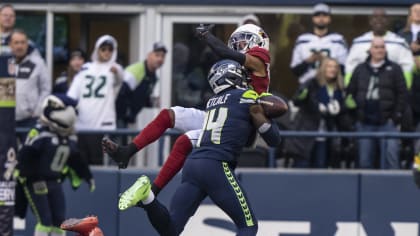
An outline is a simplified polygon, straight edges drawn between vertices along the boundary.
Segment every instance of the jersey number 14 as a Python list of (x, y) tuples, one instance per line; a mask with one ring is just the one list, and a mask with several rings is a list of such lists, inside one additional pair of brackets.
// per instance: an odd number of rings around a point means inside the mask
[[(202, 137), (204, 133), (211, 132), (211, 142), (215, 144), (220, 144), (222, 130), (228, 115), (228, 108), (222, 107), (218, 108), (207, 111), (206, 116), (204, 121), (204, 125), (202, 131), (198, 140), (197, 144), (198, 148), (201, 144)], [(216, 113), (217, 113), (217, 117), (215, 118)]]

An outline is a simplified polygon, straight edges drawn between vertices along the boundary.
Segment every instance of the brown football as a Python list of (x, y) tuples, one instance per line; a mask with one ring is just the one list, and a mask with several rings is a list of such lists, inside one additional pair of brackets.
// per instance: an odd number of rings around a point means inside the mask
[(288, 110), (288, 105), (287, 100), (275, 95), (270, 95), (268, 96), (264, 96), (260, 98), (259, 97), (259, 102), (263, 108), (266, 116), (270, 118), (276, 118), (281, 116), (285, 114)]

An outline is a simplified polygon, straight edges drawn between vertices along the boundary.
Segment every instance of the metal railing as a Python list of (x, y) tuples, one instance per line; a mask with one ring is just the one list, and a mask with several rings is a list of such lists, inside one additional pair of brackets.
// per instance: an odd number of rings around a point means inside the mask
[[(279, 136), (286, 138), (308, 138), (312, 137), (314, 138), (318, 137), (335, 138), (364, 138), (387, 139), (391, 138), (404, 139), (420, 139), (420, 132), (330, 132), (308, 131), (300, 131), (282, 130)], [(105, 134), (115, 136), (135, 136), (142, 131), (141, 130), (127, 129), (118, 129), (114, 130), (105, 131), (97, 130), (87, 130), (79, 131), (76, 133), (83, 134)], [(165, 138), (163, 137), (170, 136), (175, 136), (183, 134), (177, 130), (173, 129), (168, 129), (158, 141), (159, 149), (158, 158), (158, 162), (161, 167), (164, 161), (164, 154)], [(276, 168), (276, 147), (270, 147), (268, 150), (268, 168)], [(16, 133), (26, 133), (30, 130), (27, 128), (16, 128)]]

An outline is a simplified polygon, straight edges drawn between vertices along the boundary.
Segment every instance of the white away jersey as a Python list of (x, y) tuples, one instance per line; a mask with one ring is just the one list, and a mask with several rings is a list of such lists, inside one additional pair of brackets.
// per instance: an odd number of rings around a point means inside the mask
[[(317, 51), (322, 53), (326, 56), (336, 59), (339, 63), (344, 66), (347, 55), (347, 45), (342, 35), (337, 33), (329, 33), (321, 37), (316, 35), (312, 33), (304, 33), (298, 37), (295, 43), (292, 59), (290, 67), (293, 68), (303, 63), (305, 59), (311, 56), (313, 51)], [(316, 69), (318, 65), (312, 65), (299, 76), (299, 82), (300, 84), (304, 83), (310, 79), (314, 78), (316, 74)]]
[[(411, 72), (414, 65), (414, 60), (411, 52), (408, 46), (403, 38), (391, 32), (387, 32), (383, 38), (385, 43), (388, 59), (396, 63), (401, 66), (404, 72)], [(368, 56), (368, 52), (370, 48), (373, 37), (373, 32), (368, 32), (354, 39), (351, 47), (349, 53), (348, 57), (346, 61), (345, 68), (346, 76), (351, 75), (357, 65), (361, 63), (365, 62)]]
[(110, 130), (116, 128), (115, 100), (117, 95), (117, 89), (121, 82), (110, 70), (112, 64), (88, 63), (83, 66), (83, 70), (76, 75), (68, 91), (67, 95), (72, 98), (78, 100), (78, 118), (76, 122), (76, 129), (79, 130), (89, 129)]

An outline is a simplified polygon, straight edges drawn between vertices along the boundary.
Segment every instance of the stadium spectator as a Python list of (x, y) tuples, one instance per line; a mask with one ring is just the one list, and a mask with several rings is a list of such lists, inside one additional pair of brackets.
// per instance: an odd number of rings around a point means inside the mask
[(187, 69), (190, 58), (190, 50), (185, 43), (178, 42), (173, 45), (172, 62), (173, 63), (172, 70), (172, 80), (174, 91), (174, 98), (173, 103), (182, 106), (194, 107), (194, 106), (202, 101), (200, 95), (201, 91), (195, 86), (197, 82), (201, 83), (202, 78), (197, 81), (194, 76), (189, 76), (189, 74), (194, 73), (195, 75), (195, 69), (193, 69), (191, 73), (188, 73)]
[[(356, 110), (357, 118), (356, 130), (360, 131), (382, 131), (387, 132), (398, 131), (398, 127), (407, 102), (407, 88), (404, 79), (404, 75), (400, 66), (387, 58), (387, 52), (385, 48), (385, 43), (383, 37), (374, 37), (371, 41), (370, 54), (364, 63), (358, 65), (353, 72), (347, 92), (346, 105), (348, 108)], [(379, 148), (380, 150), (380, 168), (385, 169), (399, 169), (399, 159), (398, 155), (400, 146), (397, 139), (381, 139)], [(376, 149), (374, 143), (378, 140), (362, 138), (358, 140), (359, 148), (359, 168), (373, 168), (375, 165), (375, 153)]]
[(420, 55), (420, 3), (415, 3), (417, 4), (413, 4), (410, 8), (409, 14), (407, 18), (407, 24), (399, 34), (400, 36), (404, 38), (406, 42), (410, 47), (411, 50), (413, 54), (417, 56)]
[(9, 4), (6, 4), (0, 7), (0, 31), (1, 47), (0, 54), (10, 54), (11, 52), (9, 45), (10, 37), (10, 35), (14, 28), (15, 24), (16, 15), (13, 6)]
[[(399, 33), (400, 36), (404, 38), (406, 42), (410, 47), (412, 53), (414, 57), (414, 62), (415, 68), (413, 68), (412, 81), (412, 86), (410, 90), (410, 106), (407, 106), (407, 109), (403, 116), (401, 131), (407, 132), (411, 132), (415, 130), (417, 125), (419, 121), (420, 111), (420, 106), (418, 102), (420, 98), (419, 90), (420, 92), (420, 75), (417, 68), (420, 68), (420, 62), (419, 58), (420, 54), (420, 4), (416, 3), (411, 6), (407, 17), (407, 21), (406, 25)], [(416, 140), (410, 139), (402, 139), (401, 150), (401, 160), (404, 165), (403, 167), (409, 168), (411, 167), (414, 154), (417, 152), (414, 144)]]
[[(17, 189), (17, 195), (24, 196), (35, 214), (37, 222), (35, 229), (34, 235), (39, 236), (64, 236), (65, 232), (60, 229), (60, 225), (65, 219), (66, 214), (65, 199), (64, 193), (62, 187), (62, 174), (67, 170), (71, 169), (72, 176), (77, 175), (77, 182), (72, 182), (74, 188), (80, 187), (80, 180), (83, 179), (89, 184), (91, 192), (95, 187), (94, 179), (86, 163), (80, 158), (74, 134), (74, 124), (76, 117), (75, 102), (64, 96), (49, 95), (43, 102), (43, 109), (38, 125), (29, 131), (26, 141), (18, 155), (18, 163), (16, 174), (19, 185)], [(25, 217), (26, 211), (26, 206), (24, 198), (16, 197), (22, 201), (16, 201), (16, 216)]]
[[(420, 92), (419, 94), (420, 88), (420, 4), (416, 3), (411, 6), (407, 19), (407, 23), (404, 29), (400, 32), (400, 36), (404, 38), (409, 46), (414, 57), (415, 63), (415, 68), (413, 72), (413, 82), (412, 87), (410, 91), (410, 104), (412, 109), (413, 115), (413, 124), (417, 132), (420, 132)], [(416, 182), (419, 187), (420, 185), (420, 140), (414, 140), (414, 170), (417, 177)]]
[(317, 68), (324, 57), (328, 57), (336, 59), (340, 64), (340, 66), (344, 66), (347, 54), (347, 46), (344, 38), (341, 34), (329, 31), (329, 26), (331, 23), (331, 10), (328, 5), (322, 3), (314, 5), (313, 12), (312, 21), (313, 25), (312, 32), (302, 33), (297, 39), (294, 46), (292, 58), (290, 66), (292, 71), (298, 78), (300, 85), (311, 79), (315, 78)]
[(69, 60), (67, 69), (61, 73), (59, 77), (55, 80), (53, 89), (53, 93), (66, 93), (74, 77), (81, 69), (83, 65), (86, 61), (86, 57), (85, 52), (80, 49), (74, 49), (70, 54), (70, 58)]
[[(338, 131), (340, 116), (343, 112), (344, 83), (340, 68), (340, 64), (337, 60), (327, 57), (322, 60), (315, 78), (309, 80), (302, 85), (293, 99), (294, 104), (300, 108), (295, 120), (295, 126), (298, 130), (331, 131)], [(338, 158), (336, 150), (339, 146), (340, 140), (336, 138), (332, 139), (328, 139), (321, 137), (316, 138), (300, 138), (286, 139), (285, 147), (291, 153), (295, 153), (294, 167), (303, 168), (313, 167), (316, 168), (325, 168), (334, 162), (333, 158)]]
[[(10, 4), (5, 4), (0, 7), (0, 38), (1, 42), (0, 47), (0, 55), (10, 55), (11, 53), (10, 45), (11, 34), (14, 30), (15, 26), (16, 13), (14, 7)], [(32, 42), (29, 38), (28, 40), (28, 45), (30, 53), (33, 53), (38, 54), (39, 57), (41, 55), (37, 49), (36, 48), (34, 42)]]
[[(199, 145), (191, 154), (187, 160), (183, 169), (183, 181), (173, 196), (170, 211), (155, 198), (151, 188), (150, 181), (147, 176), (142, 176), (126, 191), (121, 196), (119, 202), (119, 209), (124, 210), (135, 205), (139, 202), (143, 203), (150, 221), (160, 235), (180, 235), (189, 219), (197, 209), (205, 197), (209, 196), (217, 206), (227, 213), (235, 224), (237, 235), (256, 235), (258, 230), (258, 223), (249, 201), (243, 188), (234, 173), (238, 155), (241, 150), (254, 135), (257, 130), (271, 147), (279, 144), (280, 140), (278, 127), (265, 116), (261, 105), (254, 103), (259, 96), (254, 90), (245, 90), (248, 79), (240, 64), (231, 60), (223, 60), (216, 63), (211, 69), (208, 76), (208, 81), (215, 94), (209, 101), (219, 101), (207, 103), (206, 111), (209, 122), (204, 124), (200, 137), (198, 141)], [(246, 103), (242, 102), (243, 99), (254, 102)], [(223, 132), (217, 131), (223, 129)]]
[(364, 62), (369, 55), (371, 45), (373, 37), (382, 37), (385, 41), (387, 55), (388, 59), (398, 64), (402, 68), (406, 82), (407, 88), (411, 88), (412, 80), (412, 71), (414, 64), (413, 56), (405, 40), (396, 34), (387, 30), (388, 22), (386, 11), (381, 8), (373, 9), (373, 12), (369, 19), (369, 23), (372, 31), (367, 32), (360, 36), (354, 39), (347, 58), (345, 66), (345, 83), (346, 87), (350, 83), (350, 79), (356, 66)]
[[(28, 38), (26, 33), (22, 30), (16, 29), (10, 34), (10, 47), (12, 54), (12, 58), (9, 62), (9, 74), (13, 74), (16, 79), (16, 127), (30, 127), (34, 126), (41, 112), (42, 101), (51, 93), (51, 79), (44, 61), (37, 53), (32, 53), (33, 49), (28, 47)], [(20, 136), (20, 140), (23, 141), (24, 137)]]
[[(188, 107), (193, 107), (199, 109), (204, 109), (206, 103), (209, 97), (213, 96), (213, 93), (207, 81), (207, 73), (211, 67), (218, 59), (217, 55), (207, 46), (201, 52), (199, 58), (195, 61), (199, 63), (191, 69), (191, 71), (182, 77), (173, 77), (174, 80), (177, 79), (177, 81), (174, 81), (176, 104), (177, 106)], [(175, 59), (175, 61), (183, 61), (179, 58)], [(173, 57), (175, 53), (175, 46)]]
[(156, 72), (163, 64), (165, 60), (167, 49), (160, 41), (153, 44), (153, 50), (149, 52), (146, 59), (132, 64), (125, 68), (125, 75), (124, 82), (118, 95), (117, 102), (117, 115), (123, 117), (118, 117), (118, 120), (122, 120), (124, 124), (129, 123), (134, 123), (138, 113), (142, 110), (143, 107), (152, 107), (153, 103), (151, 95), (158, 79)]
[[(116, 39), (109, 35), (103, 35), (96, 41), (94, 50), (91, 56), (91, 62), (84, 64), (80, 72), (75, 76), (71, 85), (67, 93), (68, 96), (78, 101), (78, 118), (76, 122), (76, 130), (112, 130), (116, 129), (116, 120), (115, 101), (119, 87), (120, 87), (124, 77), (124, 70), (116, 61), (118, 51)], [(90, 164), (94, 164), (98, 165), (103, 164), (103, 153), (101, 147), (102, 134), (79, 134), (78, 139), (82, 158), (88, 160)]]

